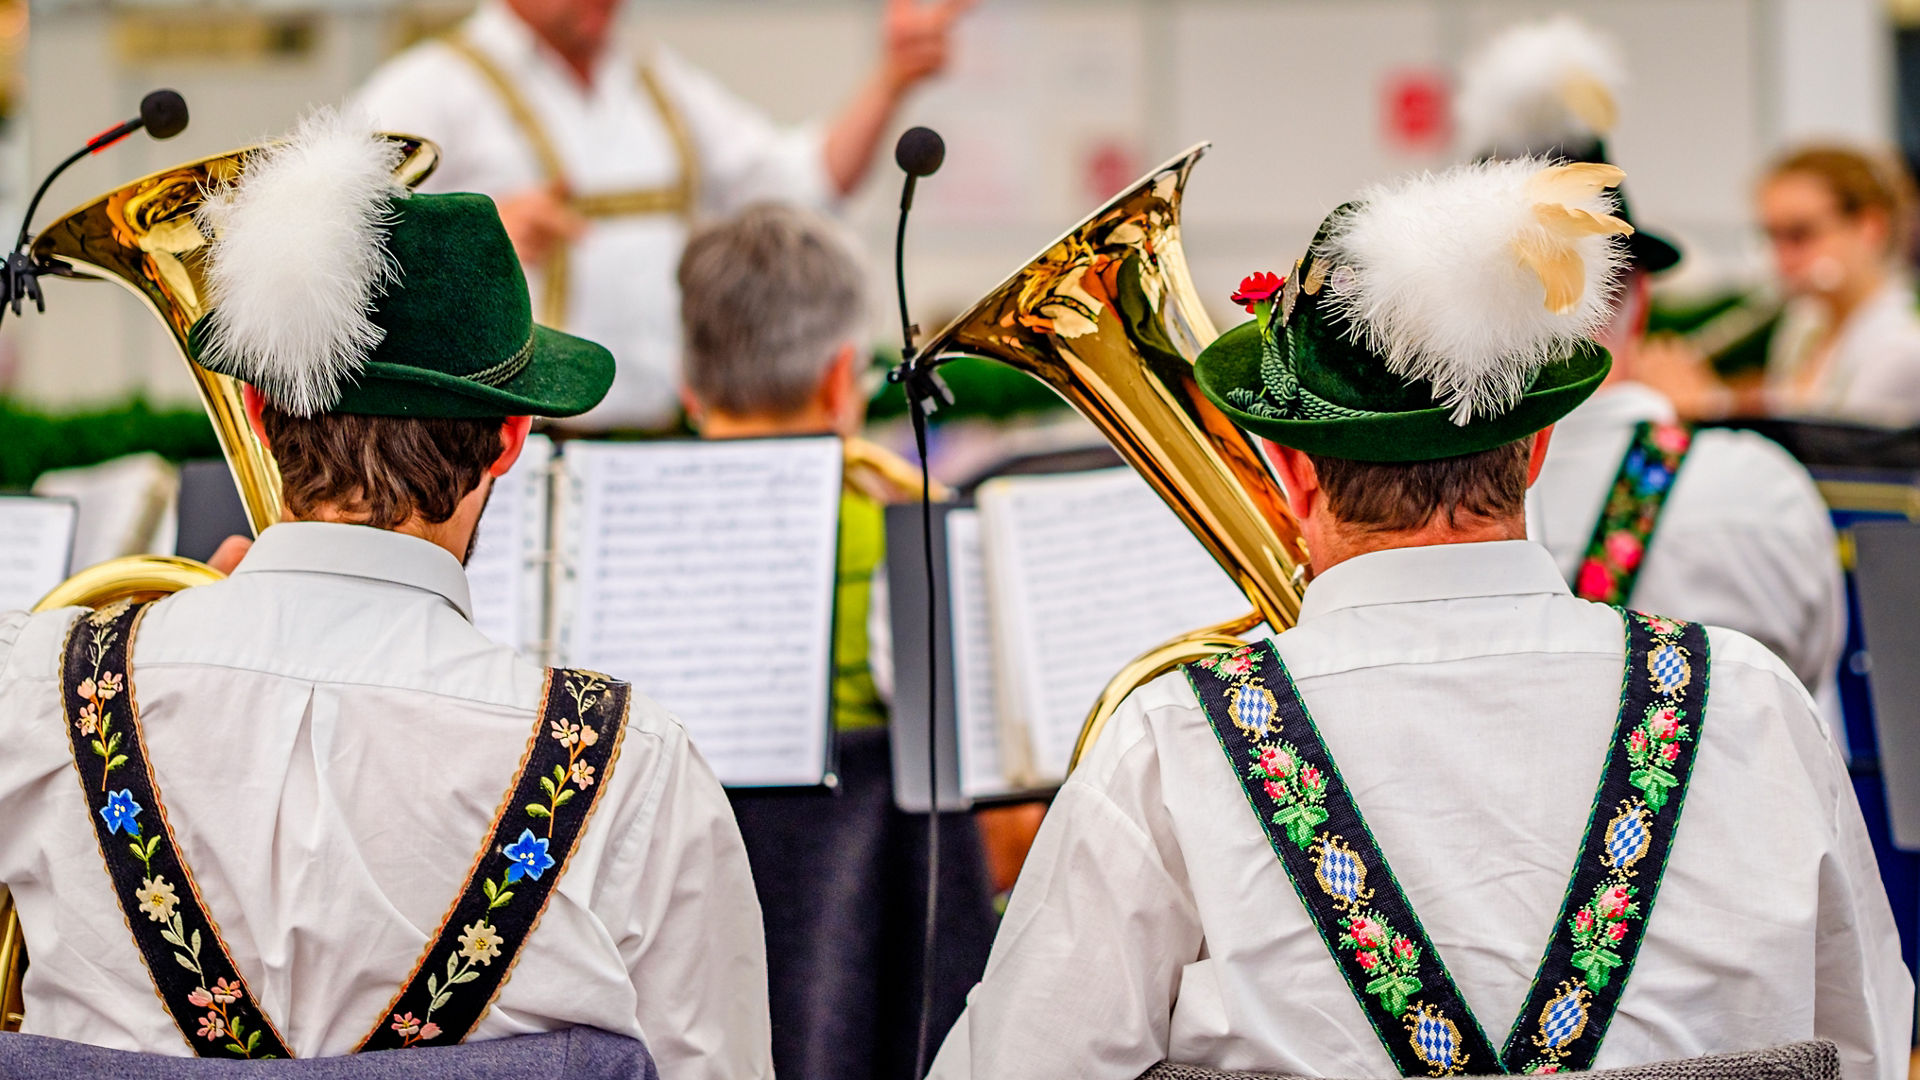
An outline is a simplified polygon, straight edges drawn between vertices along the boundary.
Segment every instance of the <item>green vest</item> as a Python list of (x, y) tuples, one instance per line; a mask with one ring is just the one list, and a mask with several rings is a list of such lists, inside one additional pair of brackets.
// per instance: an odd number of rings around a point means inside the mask
[(886, 554), (883, 504), (864, 494), (847, 489), (842, 496), (837, 563), (837, 586), (833, 622), (834, 667), (833, 698), (835, 727), (841, 731), (885, 727), (888, 719), (887, 707), (880, 698), (871, 670), (868, 626), (873, 576)]

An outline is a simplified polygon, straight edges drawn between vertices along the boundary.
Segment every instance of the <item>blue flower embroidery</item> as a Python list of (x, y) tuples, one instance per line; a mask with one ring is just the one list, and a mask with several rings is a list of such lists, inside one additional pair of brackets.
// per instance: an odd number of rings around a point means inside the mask
[(508, 883), (514, 883), (527, 876), (537, 881), (556, 861), (548, 854), (549, 839), (535, 837), (528, 828), (513, 844), (505, 848), (502, 853), (515, 864), (507, 870), (506, 879)]
[(112, 834), (123, 830), (132, 837), (140, 837), (141, 830), (136, 818), (144, 810), (133, 798), (129, 789), (124, 789), (109, 794), (107, 804), (98, 811)]

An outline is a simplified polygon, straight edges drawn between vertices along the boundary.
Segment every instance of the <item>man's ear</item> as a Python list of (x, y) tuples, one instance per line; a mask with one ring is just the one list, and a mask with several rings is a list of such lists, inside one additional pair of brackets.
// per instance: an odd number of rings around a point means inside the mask
[(679, 389), (679, 396), (690, 425), (697, 431), (701, 426), (705, 410), (703, 404), (693, 391), (691, 387), (683, 383)]
[[(822, 376), (822, 380), (816, 391), (817, 403), (827, 415), (833, 418), (837, 428), (844, 429), (856, 426), (863, 412), (855, 407), (858, 391), (855, 364), (857, 351), (853, 343), (847, 343), (836, 352)], [(843, 430), (842, 434), (852, 434)]]
[(515, 416), (504, 419), (500, 431), (502, 453), (488, 468), (487, 473), (496, 478), (504, 476), (513, 466), (522, 452), (530, 431), (532, 420), (531, 416)]
[(1544, 466), (1553, 429), (1553, 424), (1531, 436), (1531, 441), (1528, 474), (1528, 487), (1534, 486)]
[(1315, 495), (1319, 489), (1317, 474), (1310, 459), (1301, 451), (1266, 442), (1267, 456), (1284, 491), (1290, 512), (1297, 521), (1304, 521), (1312, 508)]
[(262, 393), (252, 384), (242, 384), (243, 403), (249, 425), (261, 444), (271, 450), (270, 444), (265, 431), (262, 415), (267, 403)]

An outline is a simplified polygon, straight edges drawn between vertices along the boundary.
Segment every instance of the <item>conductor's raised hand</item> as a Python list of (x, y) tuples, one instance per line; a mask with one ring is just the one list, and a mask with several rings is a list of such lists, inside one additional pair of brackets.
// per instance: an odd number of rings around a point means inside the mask
[(503, 200), (498, 205), (499, 214), (517, 254), (526, 266), (536, 268), (543, 266), (558, 249), (577, 240), (585, 230), (585, 220), (569, 206), (564, 185), (555, 182)]
[(961, 15), (977, 4), (978, 0), (888, 0), (885, 13), (884, 31), (885, 51), (884, 69), (896, 90), (904, 90), (944, 69), (949, 61), (954, 26)]

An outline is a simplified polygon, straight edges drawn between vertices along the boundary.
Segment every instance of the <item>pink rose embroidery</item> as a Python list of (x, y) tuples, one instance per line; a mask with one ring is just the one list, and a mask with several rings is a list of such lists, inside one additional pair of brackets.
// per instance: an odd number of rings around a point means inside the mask
[(1590, 598), (1605, 597), (1612, 592), (1612, 578), (1605, 565), (1597, 559), (1590, 558), (1583, 563), (1578, 575), (1577, 591), (1583, 597)]
[(1594, 926), (1594, 920), (1590, 911), (1583, 908), (1577, 912), (1573, 922), (1577, 932), (1587, 932)]
[(1618, 942), (1623, 939), (1627, 932), (1628, 927), (1626, 922), (1615, 922), (1608, 929), (1607, 934), (1609, 941)]
[(1619, 919), (1624, 915), (1629, 899), (1627, 887), (1623, 885), (1615, 885), (1602, 894), (1597, 905), (1599, 913), (1602, 917), (1612, 920)]
[(1285, 789), (1272, 780), (1268, 780), (1263, 783), (1267, 794), (1276, 801), (1283, 802), (1288, 801), (1288, 795)]
[(1676, 761), (1681, 749), (1677, 743), (1669, 743), (1661, 748), (1661, 757), (1664, 762), (1671, 763)]
[(1400, 959), (1408, 959), (1412, 957), (1415, 950), (1411, 942), (1404, 938), (1397, 938), (1392, 945), (1393, 954)]
[(1629, 734), (1629, 748), (1635, 752), (1642, 752), (1648, 747), (1648, 740), (1644, 730), (1636, 729)]
[(1377, 955), (1370, 951), (1361, 951), (1356, 954), (1356, 960), (1363, 970), (1372, 971), (1376, 968), (1378, 961)]
[(1607, 556), (1614, 564), (1624, 570), (1630, 571), (1636, 568), (1643, 554), (1643, 547), (1640, 540), (1631, 533), (1621, 531), (1612, 534), (1606, 538), (1604, 545)]

